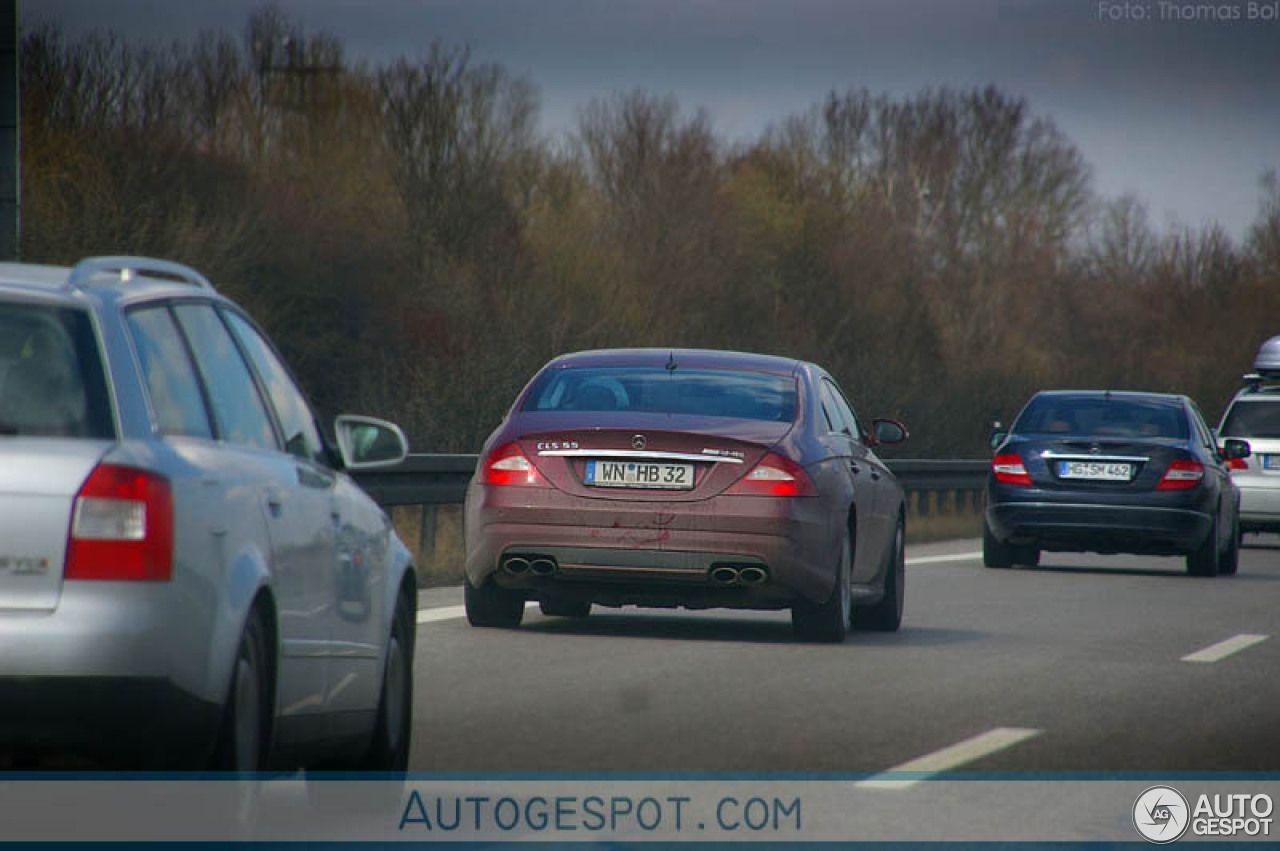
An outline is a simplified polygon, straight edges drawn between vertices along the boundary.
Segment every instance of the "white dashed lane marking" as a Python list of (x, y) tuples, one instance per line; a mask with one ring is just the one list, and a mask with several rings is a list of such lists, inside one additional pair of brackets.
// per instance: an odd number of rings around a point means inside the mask
[(974, 552), (907, 558), (906, 565), (917, 565), (963, 561), (977, 560), (982, 558), (982, 551)]
[[(420, 609), (417, 614), (416, 620), (419, 624), (436, 622), (465, 617), (465, 606), (449, 606)], [(526, 603), (526, 608), (537, 608), (537, 602), (530, 601)]]
[(1187, 662), (1210, 663), (1218, 661), (1267, 640), (1269, 636), (1258, 634), (1240, 634), (1200, 650), (1182, 657), (1182, 661)]
[(435, 622), (453, 619), (465, 616), (465, 608), (462, 606), (447, 606), (424, 609), (420, 609), (417, 614), (416, 620), (419, 624)]
[[(1038, 729), (1000, 727), (996, 728), (924, 756), (909, 761), (857, 783), (858, 788), (896, 790), (909, 788), (935, 774), (950, 770), (1006, 749), (1041, 733)], [(913, 776), (905, 778), (894, 776), (898, 772), (912, 772)]]

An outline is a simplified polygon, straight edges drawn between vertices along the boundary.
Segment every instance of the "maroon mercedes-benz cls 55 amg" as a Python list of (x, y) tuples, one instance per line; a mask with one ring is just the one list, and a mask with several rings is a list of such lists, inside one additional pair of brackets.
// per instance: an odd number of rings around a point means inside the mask
[(906, 439), (906, 430), (896, 420), (875, 419), (864, 429), (832, 377), (815, 364), (772, 356), (701, 350), (636, 349), (580, 352), (555, 358), (534, 376), (486, 444), (466, 498), (466, 612), (474, 626), (516, 626), (528, 600), (536, 600), (546, 615), (583, 617), (593, 605), (707, 608), (790, 609), (797, 634), (811, 640), (842, 641), (848, 627), (892, 631), (900, 626), (904, 597), (904, 500), (901, 487), (872, 449)]

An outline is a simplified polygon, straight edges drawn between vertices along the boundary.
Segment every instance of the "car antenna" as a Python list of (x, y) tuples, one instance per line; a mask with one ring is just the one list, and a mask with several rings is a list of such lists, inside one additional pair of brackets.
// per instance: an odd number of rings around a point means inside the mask
[(664, 368), (671, 374), (679, 367), (674, 358), (674, 352), (669, 352), (669, 359)]

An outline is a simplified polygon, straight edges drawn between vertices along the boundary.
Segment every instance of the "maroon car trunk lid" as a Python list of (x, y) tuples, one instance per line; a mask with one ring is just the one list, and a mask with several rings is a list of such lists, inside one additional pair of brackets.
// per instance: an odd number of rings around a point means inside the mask
[[(710, 498), (721, 493), (752, 469), (773, 445), (789, 431), (791, 423), (749, 423), (750, 440), (708, 433), (704, 430), (618, 428), (566, 429), (529, 434), (519, 440), (519, 445), (548, 483), (566, 493), (589, 498), (637, 501), (692, 501)], [(731, 420), (722, 431), (733, 431)]]

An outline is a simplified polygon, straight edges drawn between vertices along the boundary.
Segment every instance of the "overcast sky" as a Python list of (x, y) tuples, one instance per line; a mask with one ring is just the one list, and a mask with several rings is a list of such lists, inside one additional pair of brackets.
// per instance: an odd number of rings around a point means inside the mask
[[(1153, 225), (1220, 223), (1239, 239), (1258, 211), (1258, 178), (1266, 167), (1280, 168), (1280, 0), (1242, 0), (1225, 5), (1161, 0), (1118, 2), (1091, 0), (277, 0), (275, 5), (308, 32), (329, 31), (341, 39), (349, 59), (377, 63), (421, 56), (435, 39), (447, 46), (469, 45), (478, 60), (496, 62), (533, 80), (541, 93), (543, 130), (554, 134), (572, 126), (578, 110), (592, 98), (638, 88), (657, 94), (674, 93), (687, 111), (706, 106), (722, 139), (749, 140), (768, 124), (808, 108), (834, 89), (912, 94), (926, 87), (996, 85), (1028, 100), (1034, 113), (1051, 117), (1095, 167), (1095, 187), (1108, 197), (1131, 191), (1149, 205)], [(188, 39), (202, 29), (225, 29), (239, 35), (259, 0), (19, 0), (25, 26), (57, 21), (71, 34), (105, 27), (148, 42)]]

